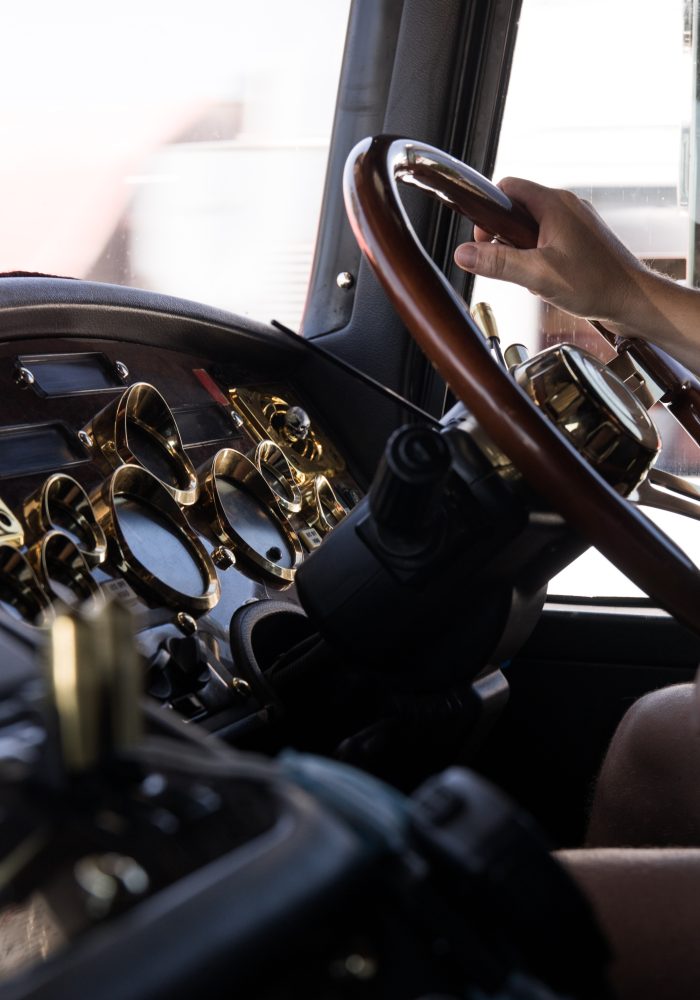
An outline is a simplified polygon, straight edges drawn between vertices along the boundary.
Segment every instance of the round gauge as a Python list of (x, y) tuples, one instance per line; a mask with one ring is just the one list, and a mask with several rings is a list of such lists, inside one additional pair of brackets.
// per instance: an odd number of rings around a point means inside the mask
[(39, 579), (54, 600), (70, 608), (85, 604), (86, 602), (99, 603), (104, 599), (100, 586), (92, 575), (86, 560), (71, 537), (62, 531), (55, 530), (47, 533), (30, 551), (30, 558), (36, 568)]
[(553, 346), (514, 368), (514, 376), (536, 405), (541, 408), (558, 428), (606, 481), (623, 495), (627, 495), (644, 479), (656, 458), (661, 446), (660, 438), (652, 420), (643, 404), (614, 372), (594, 356), (573, 345), (564, 343)]
[(220, 587), (214, 564), (198, 536), (192, 529), (172, 496), (152, 473), (133, 465), (125, 465), (116, 470), (109, 481), (104, 485), (96, 504), (99, 518), (118, 555), (117, 566), (141, 591), (180, 610), (203, 612), (215, 606), (220, 596)]
[(321, 533), (327, 533), (339, 523), (347, 514), (347, 510), (339, 501), (328, 479), (322, 475), (318, 475), (304, 497), (309, 510), (309, 526), (314, 528)]
[(151, 473), (180, 505), (187, 506), (196, 502), (199, 488), (196, 472), (184, 449), (179, 431), (173, 413), (162, 395), (149, 383), (136, 383), (94, 417), (86, 430), (94, 440), (99, 455), (112, 468), (125, 464), (136, 465)]
[(48, 596), (42, 587), (26, 557), (17, 550), (7, 545), (0, 545), (0, 605), (10, 616), (39, 627), (49, 624), (53, 617), (53, 610)]
[(103, 562), (106, 556), (107, 545), (104, 533), (98, 522), (87, 494), (81, 485), (69, 475), (59, 473), (48, 478), (40, 489), (26, 500), (24, 505), (25, 519), (31, 536), (36, 539), (51, 531), (58, 531), (69, 537), (89, 565), (97, 565)]
[(254, 458), (255, 464), (274, 494), (281, 508), (290, 513), (295, 513), (300, 511), (302, 507), (302, 498), (300, 490), (287, 457), (282, 449), (276, 444), (269, 440), (264, 440), (257, 445)]
[(298, 537), (286, 520), (279, 513), (275, 494), (259, 470), (247, 457), (233, 449), (221, 449), (205, 469), (203, 488), (213, 530), (221, 541), (234, 546), (244, 562), (247, 561), (274, 582), (291, 582), (302, 557), (302, 549)]

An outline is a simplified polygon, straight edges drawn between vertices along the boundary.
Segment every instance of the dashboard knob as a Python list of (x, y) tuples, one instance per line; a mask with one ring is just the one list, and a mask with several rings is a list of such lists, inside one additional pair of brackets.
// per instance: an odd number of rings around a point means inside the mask
[(510, 371), (519, 365), (523, 364), (529, 360), (529, 354), (526, 347), (519, 343), (515, 343), (507, 347), (504, 353), (504, 357), (506, 365)]
[(311, 421), (307, 412), (301, 406), (291, 406), (283, 413), (280, 430), (284, 437), (292, 443), (308, 439), (311, 429)]

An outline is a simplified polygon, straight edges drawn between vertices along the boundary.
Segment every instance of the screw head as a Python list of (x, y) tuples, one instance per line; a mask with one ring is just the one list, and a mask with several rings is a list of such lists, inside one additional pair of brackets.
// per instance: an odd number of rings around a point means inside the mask
[(32, 372), (27, 367), (22, 366), (15, 369), (14, 379), (17, 385), (21, 388), (27, 388), (34, 384), (35, 378)]
[(251, 688), (249, 683), (245, 679), (235, 676), (231, 680), (231, 688), (234, 693), (243, 699), (247, 699), (251, 694)]
[(176, 616), (176, 625), (187, 635), (193, 635), (197, 630), (197, 622), (191, 615), (183, 611), (179, 611)]
[(129, 377), (129, 372), (128, 368), (124, 363), (120, 361), (116, 361), (114, 365), (114, 369), (116, 373), (120, 379), (125, 380)]
[(336, 276), (336, 283), (339, 288), (343, 290), (349, 290), (354, 286), (355, 280), (351, 272), (343, 271)]
[(78, 433), (78, 438), (83, 446), (90, 451), (93, 447), (94, 443), (92, 438), (89, 433), (84, 430), (80, 430)]
[(243, 419), (235, 410), (231, 409), (230, 414), (231, 420), (235, 427), (238, 429), (242, 428), (245, 425)]

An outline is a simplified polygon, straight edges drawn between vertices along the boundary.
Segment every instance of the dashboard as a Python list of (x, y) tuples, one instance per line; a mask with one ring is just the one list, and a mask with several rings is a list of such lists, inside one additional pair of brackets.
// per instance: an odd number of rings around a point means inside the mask
[[(322, 366), (326, 390), (337, 392), (337, 378), (357, 388), (354, 378), (295, 336), (184, 303), (109, 286), (6, 278), (9, 299), (0, 310), (0, 380), (3, 396), (0, 436), (0, 606), (4, 615), (21, 621), (38, 634), (65, 606), (87, 608), (114, 596), (130, 609), (146, 666), (145, 691), (186, 718), (213, 729), (245, 727), (261, 712), (259, 680), (232, 653), (230, 624), (235, 611), (262, 601), (281, 603), (298, 612), (294, 578), (299, 565), (362, 498), (364, 473), (353, 471), (353, 459), (315, 401), (316, 367)], [(34, 286), (44, 294), (51, 284), (51, 302), (32, 302)], [(12, 291), (22, 303), (20, 322), (12, 304)]]
[[(133, 289), (65, 279), (11, 277), (0, 280), (0, 612), (40, 643), (56, 610), (117, 597), (130, 611), (144, 668), (144, 690), (166, 708), (243, 748), (273, 750), (277, 745), (330, 746), (380, 720), (418, 711), (452, 684), (464, 689), (453, 721), (457, 739), (473, 706), (472, 679), (493, 657), (505, 658), (520, 646), (539, 618), (547, 579), (580, 552), (583, 544), (556, 515), (538, 516), (538, 502), (461, 416), (441, 429), (423, 413), (311, 342), (275, 325), (267, 326), (208, 307)], [(593, 428), (612, 426), (607, 386), (586, 369), (572, 377), (561, 349), (519, 365), (518, 376), (543, 410), (564, 378), (575, 417), (567, 421), (590, 444)], [(607, 430), (601, 440), (600, 471), (615, 483), (640, 474), (653, 451), (642, 434), (615, 435), (615, 463)], [(362, 739), (346, 749), (352, 762), (366, 753)], [(411, 472), (395, 478), (408, 455)], [(374, 481), (374, 506), (366, 497)]]

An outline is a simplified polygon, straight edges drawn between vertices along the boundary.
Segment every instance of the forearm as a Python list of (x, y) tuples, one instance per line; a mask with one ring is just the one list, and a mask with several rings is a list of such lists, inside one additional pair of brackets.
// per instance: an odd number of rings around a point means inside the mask
[(627, 338), (640, 338), (654, 343), (675, 357), (688, 368), (695, 372), (700, 372), (700, 290), (688, 288), (652, 271), (644, 271), (635, 275), (618, 310), (615, 317), (598, 317), (611, 332)]

